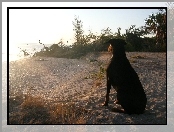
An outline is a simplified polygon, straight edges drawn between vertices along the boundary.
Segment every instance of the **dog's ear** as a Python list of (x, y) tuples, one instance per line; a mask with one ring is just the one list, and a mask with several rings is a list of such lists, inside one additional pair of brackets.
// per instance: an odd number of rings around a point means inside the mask
[(104, 43), (104, 44), (108, 45), (112, 44), (109, 42), (112, 40), (109, 40)]
[(121, 39), (119, 39), (120, 43), (123, 43), (121, 44), (126, 45), (127, 44), (125, 40)]
[(128, 42), (124, 41), (124, 45), (127, 45), (127, 43)]
[(104, 43), (106, 44), (110, 44), (108, 45), (112, 44), (110, 45), (118, 43), (125, 45), (127, 44), (125, 40), (121, 39), (111, 39), (108, 41)]
[(105, 44), (109, 46), (108, 47), (111, 45), (113, 45), (116, 41), (116, 39), (111, 39), (105, 42)]

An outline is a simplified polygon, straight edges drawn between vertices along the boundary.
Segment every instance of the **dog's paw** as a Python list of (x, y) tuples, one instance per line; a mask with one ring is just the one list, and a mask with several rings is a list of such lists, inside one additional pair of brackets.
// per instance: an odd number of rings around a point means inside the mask
[(108, 102), (105, 102), (101, 105), (104, 106), (108, 106)]
[(111, 109), (112, 112), (125, 113), (124, 109), (114, 108)]
[(113, 103), (118, 104), (119, 104), (121, 103), (117, 100)]

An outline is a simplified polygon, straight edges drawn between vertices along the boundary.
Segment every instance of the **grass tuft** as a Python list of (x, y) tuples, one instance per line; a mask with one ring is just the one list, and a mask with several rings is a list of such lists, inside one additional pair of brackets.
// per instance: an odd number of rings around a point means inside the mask
[[(85, 124), (86, 122), (85, 117), (88, 111), (81, 107), (76, 106), (75, 102), (64, 102), (55, 104), (47, 103), (42, 97), (38, 96), (32, 96), (31, 94), (27, 94), (26, 96), (25, 94), (25, 98), (17, 96), (12, 98), (10, 96), (9, 101), (9, 109), (10, 107), (9, 116), (9, 123), (12, 124)], [(15, 101), (16, 103), (13, 102)]]

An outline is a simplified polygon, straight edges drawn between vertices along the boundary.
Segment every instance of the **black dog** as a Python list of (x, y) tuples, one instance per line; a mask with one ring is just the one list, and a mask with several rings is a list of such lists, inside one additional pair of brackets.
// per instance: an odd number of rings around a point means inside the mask
[(132, 67), (128, 60), (126, 56), (125, 51), (124, 45), (126, 45), (126, 43), (124, 40), (120, 39), (112, 39), (107, 42), (110, 44), (108, 50), (112, 50), (113, 55), (111, 59), (111, 61), (107, 68), (107, 88), (106, 99), (103, 105), (106, 106), (108, 106), (109, 96), (110, 90), (112, 85), (115, 90), (116, 90), (117, 94), (117, 100), (116, 102), (120, 104), (123, 108), (125, 110), (116, 110), (114, 111), (121, 112), (122, 112), (130, 114), (142, 114), (144, 111), (146, 106), (147, 100), (146, 95), (137, 74)]

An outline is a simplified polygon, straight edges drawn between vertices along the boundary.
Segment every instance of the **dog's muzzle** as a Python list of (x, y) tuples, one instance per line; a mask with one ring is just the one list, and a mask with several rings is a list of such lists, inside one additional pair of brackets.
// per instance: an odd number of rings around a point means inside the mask
[(108, 51), (111, 52), (113, 51), (113, 49), (111, 45), (111, 43), (108, 48)]

